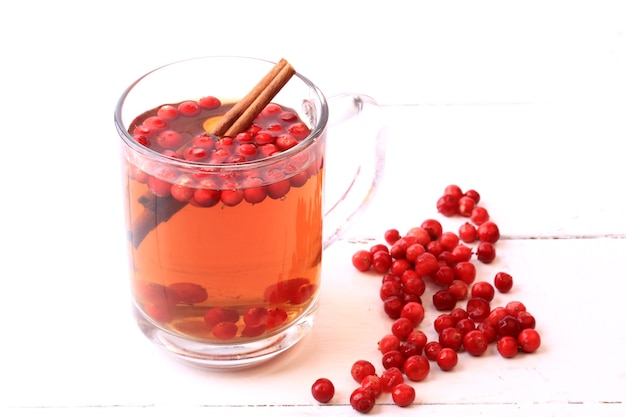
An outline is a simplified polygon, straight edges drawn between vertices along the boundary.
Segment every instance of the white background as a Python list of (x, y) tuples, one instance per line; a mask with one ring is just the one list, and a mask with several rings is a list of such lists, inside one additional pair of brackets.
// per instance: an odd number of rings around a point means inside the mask
[[(347, 260), (353, 251), (380, 240), (387, 227), (405, 230), (436, 214), (434, 203), (448, 182), (479, 190), (506, 238), (499, 247), (499, 260), (484, 273), (506, 268), (521, 278), (515, 296), (528, 301), (545, 338), (542, 353), (508, 363), (495, 355), (468, 362), (451, 375), (434, 372), (419, 388), (414, 412), (424, 415), (550, 415), (624, 415), (626, 367), (622, 354), (624, 339), (621, 306), (625, 242), (624, 156), (626, 77), (626, 15), (620, 2), (587, 1), (551, 2), (285, 1), (12, 1), (4, 3), (0, 16), (0, 136), (3, 147), (0, 258), (2, 333), (0, 337), (0, 405), (8, 416), (64, 411), (65, 415), (160, 414), (166, 411), (227, 415), (355, 415), (347, 403), (350, 388), (349, 365), (358, 358), (378, 359), (374, 344), (389, 326), (377, 301), (377, 281), (356, 273)], [(243, 55), (275, 60), (285, 57), (329, 96), (346, 91), (371, 95), (382, 105), (388, 121), (387, 173), (371, 209), (325, 254), (323, 299), (318, 324), (303, 343), (275, 361), (254, 370), (222, 374), (196, 370), (175, 362), (150, 345), (134, 326), (129, 313), (117, 139), (112, 114), (119, 94), (136, 78), (155, 67), (181, 59), (207, 55)], [(340, 388), (332, 406), (319, 407), (309, 395), (310, 382), (320, 376), (332, 376)], [(372, 411), (379, 414), (402, 412), (387, 401)]]

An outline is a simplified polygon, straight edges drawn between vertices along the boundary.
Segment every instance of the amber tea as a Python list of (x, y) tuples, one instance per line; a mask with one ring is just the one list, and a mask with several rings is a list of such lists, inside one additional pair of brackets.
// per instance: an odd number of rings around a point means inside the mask
[[(177, 167), (130, 157), (126, 162), (127, 214), (134, 300), (138, 309), (164, 328), (189, 338), (217, 341), (254, 338), (279, 330), (311, 306), (319, 288), (322, 245), (322, 217), (323, 139), (318, 145), (285, 158), (280, 155), (295, 146), (309, 134), (309, 129), (294, 111), (273, 103), (265, 107), (255, 119), (251, 127), (233, 137), (219, 136), (207, 133), (231, 106), (221, 104), (218, 98), (206, 97), (199, 100), (164, 105), (146, 112), (135, 119), (128, 130), (138, 143), (166, 157), (197, 163), (220, 164), (233, 168), (213, 172), (209, 169)], [(246, 162), (276, 157), (276, 162), (264, 168), (248, 169)]]

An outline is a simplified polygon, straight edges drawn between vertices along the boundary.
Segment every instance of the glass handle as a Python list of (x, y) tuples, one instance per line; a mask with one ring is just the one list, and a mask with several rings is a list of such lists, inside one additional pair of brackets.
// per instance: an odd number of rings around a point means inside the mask
[(373, 198), (383, 174), (385, 162), (385, 152), (386, 130), (382, 109), (374, 99), (363, 94), (343, 93), (328, 98), (330, 112), (327, 136), (325, 165), (324, 232), (323, 248), (325, 249), (340, 238), (367, 207)]

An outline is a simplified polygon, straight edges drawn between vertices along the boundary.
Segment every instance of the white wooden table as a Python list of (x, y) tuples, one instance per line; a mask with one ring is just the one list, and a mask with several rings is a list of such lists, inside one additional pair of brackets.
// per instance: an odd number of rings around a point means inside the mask
[[(1, 18), (0, 35), (4, 41), (0, 109), (5, 157), (0, 167), (4, 186), (0, 257), (2, 332), (0, 348), (0, 413), (4, 416), (43, 415), (91, 416), (110, 415), (184, 415), (255, 416), (309, 415), (354, 416), (348, 397), (357, 384), (350, 378), (350, 365), (359, 358), (381, 365), (376, 343), (390, 328), (378, 296), (379, 278), (357, 272), (350, 263), (352, 252), (382, 241), (385, 229), (407, 230), (432, 216), (441, 220), (447, 230), (455, 230), (463, 219), (445, 219), (436, 213), (435, 201), (449, 183), (476, 189), (503, 234), (496, 263), (479, 266), (479, 278), (489, 279), (497, 270), (506, 270), (516, 278), (513, 292), (496, 296), (496, 303), (521, 299), (536, 317), (543, 344), (537, 353), (505, 360), (491, 350), (478, 359), (461, 354), (459, 366), (447, 374), (434, 367), (425, 382), (414, 383), (418, 399), (409, 409), (398, 409), (387, 395), (381, 398), (371, 415), (623, 416), (626, 411), (626, 368), (623, 314), (626, 241), (625, 155), (623, 145), (626, 134), (626, 24), (616, 4), (600, 2), (549, 4), (531, 2), (507, 7), (499, 3), (426, 6), (412, 2), (322, 2), (304, 15), (288, 1), (249, 2), (207, 5), (202, 2), (109, 2), (98, 4), (41, 1), (36, 6), (13, 2)], [(194, 56), (220, 54), (246, 55), (277, 59), (283, 55), (330, 95), (349, 90), (371, 95), (382, 105), (388, 126), (386, 172), (373, 203), (342, 239), (325, 251), (320, 312), (313, 331), (295, 348), (260, 367), (232, 372), (214, 372), (193, 368), (172, 359), (146, 341), (131, 319), (124, 245), (118, 149), (111, 115), (118, 95), (134, 78), (163, 63)], [(320, 376), (332, 379), (338, 391), (330, 404), (320, 406), (310, 395), (310, 384)], [(423, 327), (434, 338), (431, 324), (436, 314), (429, 308)], [(281, 25), (268, 26), (269, 16), (280, 16)]]

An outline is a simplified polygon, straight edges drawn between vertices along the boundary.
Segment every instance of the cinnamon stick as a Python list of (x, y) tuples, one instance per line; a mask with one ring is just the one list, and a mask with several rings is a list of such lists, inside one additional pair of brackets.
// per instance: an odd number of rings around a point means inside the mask
[[(254, 119), (273, 99), (295, 73), (294, 68), (283, 58), (263, 77), (245, 97), (240, 100), (228, 111), (222, 117), (208, 133), (220, 136), (233, 136), (247, 129), (252, 123)], [(182, 209), (187, 203), (178, 201), (172, 197), (158, 197), (148, 191), (139, 198), (139, 202), (144, 206), (144, 210), (133, 220), (133, 227), (131, 231), (131, 240), (133, 245), (136, 249), (146, 236), (161, 223), (169, 220), (174, 214)]]
[[(291, 66), (283, 57), (254, 87), (249, 93), (237, 102), (215, 125), (210, 133), (219, 136), (225, 135), (225, 134), (233, 124), (254, 102), (270, 85), (273, 80), (280, 75), (281, 70)], [(267, 103), (268, 104), (280, 89), (275, 91), (270, 99)]]
[(258, 95), (254, 96), (251, 104), (247, 105), (243, 112), (232, 124), (225, 133), (225, 136), (233, 136), (240, 132), (245, 130), (250, 127), (255, 117), (270, 103), (273, 98), (284, 86), (295, 73), (295, 71), (291, 65), (285, 61), (285, 63), (275, 77), (271, 79), (266, 87), (260, 91)]

